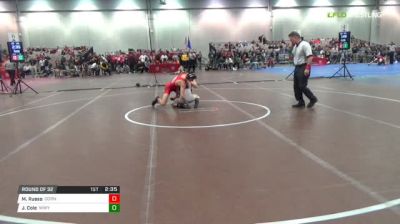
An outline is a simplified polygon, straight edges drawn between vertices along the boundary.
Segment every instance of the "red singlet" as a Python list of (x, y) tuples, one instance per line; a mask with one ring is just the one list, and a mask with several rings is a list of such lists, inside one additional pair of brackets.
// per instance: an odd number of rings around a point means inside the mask
[(181, 80), (183, 81), (187, 80), (186, 79), (185, 75), (188, 73), (182, 73), (174, 77), (171, 81), (166, 83), (165, 86), (164, 93), (169, 94), (174, 91), (175, 92), (180, 90), (176, 88), (178, 87), (176, 83), (176, 82)]

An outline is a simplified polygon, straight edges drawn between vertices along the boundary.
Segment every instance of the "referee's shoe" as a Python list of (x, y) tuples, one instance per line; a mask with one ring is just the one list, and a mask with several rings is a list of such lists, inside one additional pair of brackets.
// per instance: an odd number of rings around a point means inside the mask
[(296, 104), (292, 105), (292, 108), (304, 108), (305, 106), (304, 100), (303, 102), (300, 102)]
[(318, 99), (316, 98), (311, 100), (310, 99), (309, 105), (308, 103), (307, 108), (312, 108), (318, 101)]

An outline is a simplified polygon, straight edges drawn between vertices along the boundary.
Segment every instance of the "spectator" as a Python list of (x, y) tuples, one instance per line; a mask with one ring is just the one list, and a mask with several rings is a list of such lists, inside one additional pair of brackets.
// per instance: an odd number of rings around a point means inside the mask
[(146, 63), (148, 60), (148, 56), (146, 54), (142, 53), (139, 58), (139, 61), (138, 68), (142, 74), (146, 69)]
[(24, 62), (22, 76), (24, 78), (27, 76), (25, 75), (30, 75), (31, 73), (31, 67), (27, 61), (25, 64)]
[(193, 51), (192, 50), (189, 54), (188, 70), (189, 73), (195, 73), (196, 63), (197, 57), (195, 52)]
[(163, 53), (160, 58), (161, 58), (161, 63), (167, 63), (168, 59), (168, 57), (166, 53)]
[(189, 67), (188, 65), (189, 61), (189, 56), (187, 52), (185, 52), (181, 55), (180, 60), (181, 60), (181, 64), (184, 68), (186, 72), (187, 71), (189, 70), (188, 66)]
[(236, 70), (237, 70), (241, 68), (241, 63), (242, 61), (239, 55), (240, 54), (236, 54), (234, 57), (234, 62), (233, 60), (234, 64), (233, 62), (233, 68), (231, 69)]
[(175, 62), (179, 63), (180, 61), (180, 59), (178, 55), (176, 54), (175, 53), (172, 57), (174, 63)]
[(39, 68), (40, 68), (39, 72), (42, 73), (44, 72), (45, 68), (45, 59), (43, 58), (42, 57), (39, 61)]
[(199, 51), (196, 56), (197, 60), (197, 62), (199, 70), (203, 69), (202, 68), (202, 53), (203, 52)]
[(233, 59), (231, 57), (227, 57), (225, 60), (225, 69), (229, 70), (233, 70)]
[(15, 84), (16, 67), (14, 62), (12, 62), (9, 60), (8, 60), (5, 65), (5, 69), (9, 75), (10, 79), (10, 86), (14, 86)]
[[(130, 71), (128, 71), (133, 73), (135, 71), (136, 63), (135, 57), (134, 55), (134, 51), (133, 53), (132, 51), (128, 53), (127, 60), (126, 62), (130, 69)], [(111, 75), (110, 70), (109, 72), (107, 68), (107, 72)], [(105, 61), (104, 58), (103, 61)]]
[(394, 64), (395, 59), (395, 55), (396, 47), (394, 43), (392, 42), (389, 46), (389, 58), (390, 64)]

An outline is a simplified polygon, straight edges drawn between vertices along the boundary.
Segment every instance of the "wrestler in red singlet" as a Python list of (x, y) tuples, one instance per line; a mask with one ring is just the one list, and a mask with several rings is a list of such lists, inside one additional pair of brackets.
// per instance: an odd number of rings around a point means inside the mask
[(185, 82), (187, 73), (182, 73), (174, 77), (171, 81), (166, 83), (165, 86), (164, 93), (168, 94), (168, 96), (171, 92), (175, 92), (179, 91), (177, 84), (177, 81), (181, 80)]
[(196, 82), (194, 80), (197, 78), (195, 74), (189, 74), (185, 72), (182, 73), (174, 77), (171, 81), (166, 83), (163, 95), (161, 98), (158, 96), (153, 100), (152, 104), (153, 108), (158, 102), (161, 105), (166, 105), (168, 101), (168, 98), (171, 92), (175, 92), (177, 96), (178, 96), (180, 101), (184, 101), (185, 100), (184, 95), (187, 81), (192, 82), (197, 86)]

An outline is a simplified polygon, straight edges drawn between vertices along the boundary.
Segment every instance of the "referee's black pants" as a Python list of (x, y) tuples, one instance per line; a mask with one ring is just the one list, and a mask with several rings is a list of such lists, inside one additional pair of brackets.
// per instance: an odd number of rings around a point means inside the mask
[(308, 83), (309, 76), (305, 76), (304, 72), (306, 67), (306, 64), (302, 64), (304, 65), (299, 65), (295, 67), (294, 74), (294, 92), (296, 100), (301, 104), (304, 104), (303, 94), (306, 95), (309, 100), (312, 101), (317, 99), (310, 89), (307, 87)]

